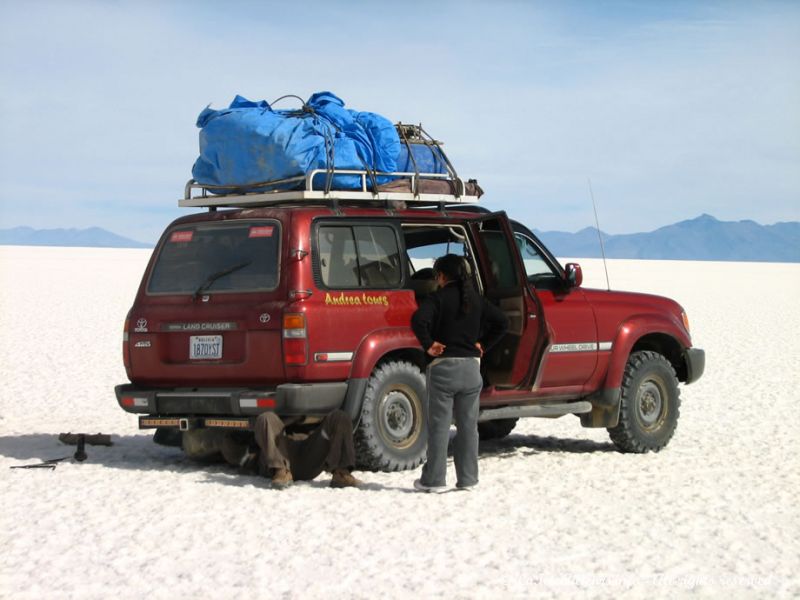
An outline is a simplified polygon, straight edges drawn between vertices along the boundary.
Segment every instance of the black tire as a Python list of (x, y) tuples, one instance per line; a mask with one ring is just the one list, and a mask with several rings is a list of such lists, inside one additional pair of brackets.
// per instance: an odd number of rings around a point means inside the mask
[(608, 430), (612, 441), (620, 451), (634, 453), (658, 452), (666, 445), (674, 434), (679, 416), (680, 400), (677, 376), (670, 362), (661, 354), (651, 351), (639, 351), (631, 355), (626, 366), (622, 381), (620, 415), (618, 425)]
[(157, 444), (165, 446), (182, 448), (182, 433), (180, 430), (172, 428), (157, 428), (154, 434), (153, 441)]
[(427, 431), (424, 408), (425, 394), (425, 380), (418, 367), (406, 361), (390, 361), (377, 367), (368, 381), (363, 401), (360, 421), (355, 433), (357, 464), (360, 469), (378, 471), (397, 471), (415, 468), (424, 461), (427, 445)]
[(517, 418), (506, 418), (480, 422), (478, 424), (479, 440), (485, 440), (500, 439), (509, 435), (516, 425), (518, 420)]

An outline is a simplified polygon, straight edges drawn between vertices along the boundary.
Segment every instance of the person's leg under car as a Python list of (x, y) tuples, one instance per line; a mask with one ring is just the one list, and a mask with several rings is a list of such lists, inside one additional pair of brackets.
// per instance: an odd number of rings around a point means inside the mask
[(261, 450), (258, 459), (258, 472), (265, 476), (271, 475), (273, 483), (276, 487), (286, 487), (292, 483), (290, 456), (288, 440), (284, 434), (284, 423), (278, 415), (272, 412), (266, 412), (259, 415), (256, 421), (254, 433), (256, 442)]
[(331, 472), (334, 476), (330, 484), (334, 487), (353, 487), (362, 483), (349, 474), (355, 466), (355, 452), (351, 419), (342, 410), (335, 410), (326, 416), (320, 424), (306, 439), (292, 444), (290, 448), (291, 467), (294, 478), (298, 480), (313, 480), (324, 470)]

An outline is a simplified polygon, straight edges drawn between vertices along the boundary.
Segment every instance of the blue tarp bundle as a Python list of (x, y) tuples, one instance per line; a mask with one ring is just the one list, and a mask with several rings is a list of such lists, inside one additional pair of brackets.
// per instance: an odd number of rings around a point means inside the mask
[(399, 153), (397, 159), (397, 172), (448, 174), (449, 173), (443, 151), (438, 145), (426, 144), (414, 141), (408, 142), (401, 141)]
[[(320, 92), (311, 96), (302, 110), (273, 110), (266, 101), (253, 102), (237, 95), (228, 109), (218, 110), (206, 108), (196, 120), (200, 131), (200, 155), (193, 167), (193, 177), (198, 183), (244, 189), (257, 183), (304, 175), (313, 170), (331, 168), (395, 172), (397, 168), (400, 140), (393, 124), (378, 114), (345, 109), (343, 100), (329, 92)], [(361, 188), (361, 179), (357, 176), (336, 176), (333, 181), (334, 187), (348, 189)], [(318, 187), (325, 183), (325, 174), (314, 180)]]

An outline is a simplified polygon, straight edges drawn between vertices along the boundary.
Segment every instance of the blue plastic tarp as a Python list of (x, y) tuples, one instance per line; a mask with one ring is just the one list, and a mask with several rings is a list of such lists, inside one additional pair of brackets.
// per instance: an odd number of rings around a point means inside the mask
[(418, 142), (401, 142), (400, 149), (397, 160), (397, 172), (447, 174), (449, 173), (443, 151), (438, 145), (429, 145)]
[[(393, 124), (377, 113), (353, 111), (345, 108), (342, 100), (330, 92), (319, 92), (311, 96), (303, 110), (275, 110), (265, 101), (253, 102), (237, 95), (228, 109), (218, 110), (207, 108), (200, 113), (197, 122), (200, 131), (200, 154), (192, 170), (193, 178), (200, 184), (246, 189), (254, 184), (305, 175), (315, 169), (331, 168), (393, 172), (397, 170), (397, 160), (400, 149), (400, 140)], [(361, 179), (357, 176), (336, 176), (333, 181), (334, 187), (342, 189), (361, 188)], [(319, 188), (319, 182), (325, 182), (325, 174), (314, 180)], [(383, 177), (378, 183), (386, 181)]]

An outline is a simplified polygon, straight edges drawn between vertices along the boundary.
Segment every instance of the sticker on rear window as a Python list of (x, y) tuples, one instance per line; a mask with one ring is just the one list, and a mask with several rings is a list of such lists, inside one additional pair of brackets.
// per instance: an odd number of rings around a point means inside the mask
[(189, 231), (179, 231), (173, 232), (171, 236), (169, 241), (174, 243), (177, 242), (188, 242), (192, 241), (194, 231)]
[(249, 228), (249, 238), (267, 237), (271, 237), (273, 234), (274, 226), (254, 226)]

